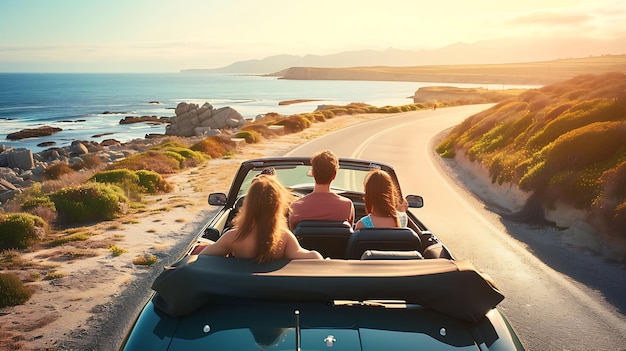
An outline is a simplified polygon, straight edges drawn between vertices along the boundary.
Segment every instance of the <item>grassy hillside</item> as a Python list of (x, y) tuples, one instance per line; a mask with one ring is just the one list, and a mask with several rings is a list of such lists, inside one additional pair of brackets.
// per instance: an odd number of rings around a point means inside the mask
[(588, 212), (587, 221), (608, 237), (626, 242), (626, 74), (617, 72), (600, 75), (584, 75), (559, 83), (527, 91), (488, 110), (469, 118), (453, 129), (436, 150), (442, 157), (453, 157), (457, 154), (467, 155), (473, 162), (479, 162), (487, 167), (494, 183), (513, 182), (523, 190), (534, 193), (546, 208), (561, 202)]
[(401, 67), (387, 66), (336, 68), (302, 67), (294, 67), (269, 75), (289, 79), (316, 80), (358, 80), (430, 82), (453, 83), (510, 84), (517, 84), (540, 85), (564, 81), (582, 74), (601, 74), (609, 72), (619, 72), (626, 73), (626, 55), (606, 55), (597, 57), (574, 58), (549, 61), (499, 64), (432, 65), (428, 66), (405, 66)]

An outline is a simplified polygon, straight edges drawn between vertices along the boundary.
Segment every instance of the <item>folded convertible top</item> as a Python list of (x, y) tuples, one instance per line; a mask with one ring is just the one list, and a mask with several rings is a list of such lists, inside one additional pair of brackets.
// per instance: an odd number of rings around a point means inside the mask
[(279, 260), (264, 264), (258, 264), (249, 260), (202, 255), (190, 255), (160, 273), (151, 287), (157, 292), (153, 300), (154, 306), (173, 317), (188, 315), (205, 304), (222, 297), (282, 301), (385, 300), (403, 300), (407, 303), (417, 304), (464, 321), (476, 322), (505, 297), (468, 262), (440, 259), (416, 260), (382, 260), (370, 261), (348, 260)]

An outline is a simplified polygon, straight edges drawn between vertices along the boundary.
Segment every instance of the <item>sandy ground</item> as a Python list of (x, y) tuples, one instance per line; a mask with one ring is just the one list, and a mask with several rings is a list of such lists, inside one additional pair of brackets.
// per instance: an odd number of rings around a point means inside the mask
[[(56, 274), (57, 278), (36, 277), (28, 285), (35, 291), (31, 299), (22, 305), (0, 309), (0, 350), (105, 350), (114, 349), (121, 340), (112, 340), (130, 323), (149, 294), (151, 282), (164, 266), (173, 263), (185, 250), (214, 210), (207, 202), (209, 192), (226, 192), (241, 161), (256, 157), (282, 155), (299, 145), (324, 133), (380, 116), (375, 114), (337, 117), (314, 125), (303, 132), (286, 135), (257, 144), (244, 146), (232, 159), (211, 160), (202, 165), (168, 177), (175, 190), (168, 194), (146, 197), (146, 207), (139, 212), (116, 220), (76, 229), (92, 234), (87, 241), (74, 242), (51, 248), (44, 248), (21, 254), (21, 260), (28, 263), (16, 271), (22, 277), (35, 276), (43, 269)], [(145, 255), (157, 256), (157, 264), (150, 266), (135, 265), (132, 260)], [(115, 258), (108, 249), (112, 244), (128, 251)]]

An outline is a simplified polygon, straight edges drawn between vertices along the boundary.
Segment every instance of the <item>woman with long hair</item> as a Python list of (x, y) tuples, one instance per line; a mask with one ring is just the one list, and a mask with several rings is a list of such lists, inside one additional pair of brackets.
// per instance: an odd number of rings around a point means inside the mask
[(319, 259), (323, 257), (316, 251), (312, 251), (302, 248), (293, 234), (287, 227), (286, 216), (289, 206), (289, 193), (279, 182), (275, 176), (262, 174), (253, 180), (244, 200), (241, 210), (233, 220), (234, 224), (233, 228), (225, 232), (216, 242), (205, 247), (199, 254), (222, 256), (231, 255), (235, 257), (251, 259), (259, 263), (263, 263), (276, 259), (303, 259), (310, 258)]
[(355, 225), (355, 229), (379, 227), (406, 227), (408, 219), (406, 213), (398, 211), (398, 207), (405, 204), (401, 202), (397, 188), (388, 173), (378, 169), (370, 171), (365, 178), (364, 183), (364, 198), (367, 215), (361, 218)]

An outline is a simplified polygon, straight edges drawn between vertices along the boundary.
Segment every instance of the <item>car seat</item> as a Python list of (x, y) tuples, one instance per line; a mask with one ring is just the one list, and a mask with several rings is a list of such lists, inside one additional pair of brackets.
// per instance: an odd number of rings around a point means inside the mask
[(352, 228), (349, 222), (345, 221), (333, 221), (311, 220), (306, 220), (298, 223), (293, 232), (302, 247), (311, 250), (317, 250), (324, 257), (339, 259), (343, 258), (346, 250), (347, 244), (353, 232)]
[(421, 241), (419, 235), (409, 228), (364, 228), (355, 231), (349, 239), (344, 258), (347, 259), (360, 259), (364, 252), (368, 250), (391, 251), (416, 251), (421, 252)]

